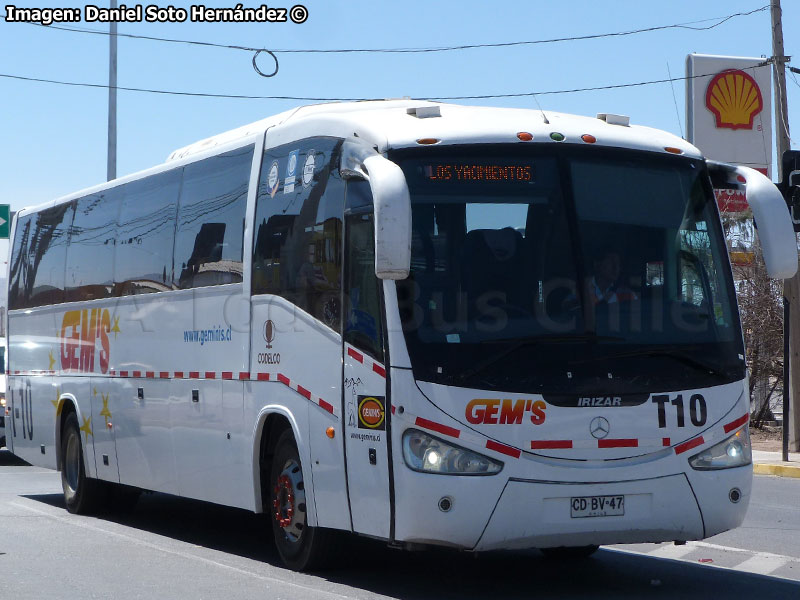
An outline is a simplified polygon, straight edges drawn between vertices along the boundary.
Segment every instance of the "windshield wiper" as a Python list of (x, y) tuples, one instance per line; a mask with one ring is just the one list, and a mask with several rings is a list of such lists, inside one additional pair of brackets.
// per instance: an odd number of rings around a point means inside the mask
[(619, 341), (625, 338), (610, 336), (600, 336), (593, 334), (579, 334), (577, 335), (552, 335), (529, 337), (507, 338), (498, 338), (480, 341), (481, 344), (502, 343), (512, 342), (512, 345), (496, 355), (491, 356), (469, 369), (463, 372), (458, 376), (459, 380), (463, 381), (474, 376), (489, 367), (499, 362), (522, 347), (544, 344), (551, 344), (575, 342)]
[(593, 362), (601, 360), (611, 360), (622, 358), (644, 356), (663, 356), (674, 359), (695, 369), (722, 376), (727, 375), (720, 366), (694, 356), (680, 349), (680, 346), (666, 346), (662, 347), (657, 347), (645, 348), (611, 355), (580, 360), (574, 362)]

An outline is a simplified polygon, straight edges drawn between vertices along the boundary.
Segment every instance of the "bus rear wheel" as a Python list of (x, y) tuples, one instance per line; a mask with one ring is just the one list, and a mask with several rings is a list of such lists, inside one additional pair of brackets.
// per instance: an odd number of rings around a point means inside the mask
[(308, 571), (323, 568), (329, 563), (332, 545), (331, 541), (332, 531), (307, 526), (307, 512), (304, 477), (301, 463), (292, 431), (286, 428), (278, 437), (272, 459), (270, 475), (270, 499), (267, 508), (269, 514), (276, 547), (281, 559), (289, 568), (299, 571)]
[(61, 478), (66, 508), (70, 513), (81, 514), (89, 514), (98, 510), (105, 500), (107, 489), (103, 482), (86, 477), (81, 438), (77, 416), (74, 412), (67, 415), (62, 434), (61, 441), (62, 463)]

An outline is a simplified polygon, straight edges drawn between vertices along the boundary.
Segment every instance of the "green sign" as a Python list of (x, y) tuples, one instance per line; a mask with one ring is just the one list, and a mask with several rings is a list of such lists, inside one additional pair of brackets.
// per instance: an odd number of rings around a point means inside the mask
[(10, 232), (10, 223), (11, 219), (10, 214), (10, 205), (6, 204), (0, 204), (0, 239), (8, 239)]

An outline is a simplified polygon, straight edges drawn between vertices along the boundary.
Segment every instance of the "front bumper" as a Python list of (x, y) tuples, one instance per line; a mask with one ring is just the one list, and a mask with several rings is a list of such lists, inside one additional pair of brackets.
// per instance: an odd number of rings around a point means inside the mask
[[(703, 537), (704, 530), (701, 513), (685, 475), (674, 475), (655, 479), (605, 483), (572, 484), (517, 480), (509, 480), (474, 550), (485, 550), (623, 543), (697, 539)], [(590, 496), (612, 496), (625, 495), (624, 515), (603, 517), (571, 518), (570, 498)]]

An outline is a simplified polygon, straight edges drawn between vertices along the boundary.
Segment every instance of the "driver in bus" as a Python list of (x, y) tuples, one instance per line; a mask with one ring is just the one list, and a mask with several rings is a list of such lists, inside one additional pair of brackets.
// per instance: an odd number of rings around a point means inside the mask
[(610, 304), (620, 302), (630, 302), (638, 299), (637, 295), (629, 288), (619, 283), (621, 272), (621, 262), (620, 253), (614, 248), (609, 245), (600, 250), (593, 262), (594, 275), (588, 283), (587, 297), (591, 299), (594, 305), (602, 303)]

